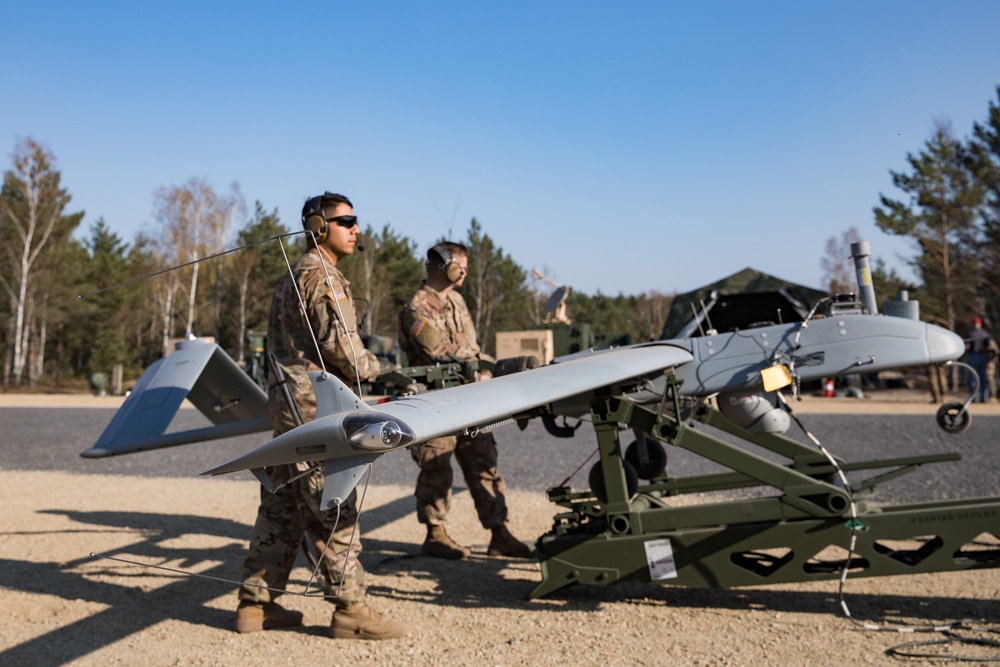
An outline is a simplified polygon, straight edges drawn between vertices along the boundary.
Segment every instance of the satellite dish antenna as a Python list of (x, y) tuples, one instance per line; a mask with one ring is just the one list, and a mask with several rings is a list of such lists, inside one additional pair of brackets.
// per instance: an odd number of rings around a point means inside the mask
[(550, 295), (545, 304), (545, 311), (547, 316), (549, 315), (561, 307), (565, 308), (565, 301), (568, 295), (569, 291), (568, 287), (560, 286)]
[(547, 300), (545, 306), (546, 322), (557, 322), (569, 324), (571, 323), (565, 312), (567, 308), (565, 303), (570, 291), (569, 287), (559, 285), (546, 277), (536, 268), (532, 270), (532, 275), (536, 278), (548, 283), (556, 288), (550, 295)]

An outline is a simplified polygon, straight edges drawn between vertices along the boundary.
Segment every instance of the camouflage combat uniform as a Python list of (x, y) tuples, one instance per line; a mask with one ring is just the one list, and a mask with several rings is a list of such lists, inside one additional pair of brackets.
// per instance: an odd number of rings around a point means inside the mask
[[(507, 519), (507, 509), (504, 495), (505, 483), (498, 473), (496, 444), (491, 433), (482, 433), (474, 438), (466, 435), (437, 438), (410, 450), (421, 470), (416, 484), (417, 514), (420, 522), (427, 525), (444, 525), (450, 506), (453, 476), (451, 454), (457, 458), (483, 527), (489, 529), (503, 525)], [(492, 361), (479, 347), (470, 313), (461, 295), (452, 290), (443, 295), (424, 284), (409, 301), (400, 314), (400, 345), (411, 366), (453, 361), (449, 354), (462, 361), (477, 359)]]
[(985, 402), (992, 396), (990, 387), (988, 363), (994, 344), (992, 338), (988, 332), (979, 326), (970, 330), (965, 337), (966, 349), (965, 362), (971, 366), (978, 377), (978, 384), (969, 377), (969, 387), (971, 392), (973, 386), (978, 386), (978, 392), (972, 399), (976, 402)]
[[(374, 355), (366, 350), (357, 332), (356, 316), (348, 282), (336, 268), (328, 265), (332, 289), (316, 249), (311, 249), (293, 266), (294, 283), (291, 276), (285, 275), (276, 288), (269, 316), (268, 344), (286, 378), (286, 384), (305, 423), (316, 417), (316, 400), (306, 371), (322, 370), (316, 351), (318, 343), (326, 369), (350, 386), (356, 383), (358, 374), (363, 381), (373, 380), (379, 373), (380, 363)], [(359, 601), (365, 597), (364, 571), (357, 558), (361, 548), (359, 533), (350, 541), (358, 519), (354, 494), (343, 504), (340, 513), (321, 511), (320, 504), (324, 482), (322, 470), (316, 470), (273, 494), (261, 489), (261, 500), (243, 573), (245, 585), (240, 590), (239, 599), (267, 603), (280, 594), (257, 586), (284, 589), (304, 535), (311, 551), (317, 557), (323, 551), (332, 530), (333, 537), (321, 567), (329, 594), (334, 594), (343, 579), (341, 594), (334, 602), (340, 608)], [(268, 415), (276, 436), (296, 427), (295, 420), (273, 373), (269, 379)], [(278, 485), (308, 468), (308, 463), (268, 468), (272, 480)], [(295, 286), (302, 297), (308, 317), (304, 317)]]

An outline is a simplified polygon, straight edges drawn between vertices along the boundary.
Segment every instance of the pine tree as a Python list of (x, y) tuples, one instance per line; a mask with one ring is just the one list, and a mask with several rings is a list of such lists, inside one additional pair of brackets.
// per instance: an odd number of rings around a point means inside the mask
[[(138, 283), (132, 283), (87, 297), (83, 302), (88, 306), (85, 321), (91, 347), (86, 353), (87, 357), (86, 366), (89, 371), (109, 374), (116, 364), (135, 366), (137, 362), (134, 350), (127, 343), (127, 333), (134, 325), (132, 314), (141, 303)], [(130, 278), (129, 246), (107, 227), (102, 217), (91, 228), (91, 233), (86, 245), (89, 256), (87, 271), (87, 283), (97, 290), (127, 282)]]
[(910, 197), (905, 201), (894, 200), (880, 194), (881, 205), (874, 208), (876, 225), (886, 233), (912, 237), (917, 243), (920, 254), (911, 262), (926, 287), (926, 296), (921, 306), (946, 322), (953, 331), (957, 321), (957, 301), (975, 288), (965, 280), (970, 274), (970, 244), (976, 234), (976, 214), (985, 194), (982, 186), (975, 181), (963, 163), (961, 147), (945, 125), (940, 124), (919, 155), (906, 154), (911, 173), (891, 172), (893, 184)]
[(980, 283), (983, 294), (983, 307), (980, 311), (987, 321), (988, 328), (994, 332), (1000, 326), (1000, 85), (996, 90), (998, 102), (989, 104), (986, 123), (974, 123), (973, 134), (968, 146), (967, 163), (977, 180), (985, 190), (982, 212), (983, 230), (983, 242), (980, 248)]
[(460, 290), (468, 305), (475, 324), (479, 345), (490, 354), (495, 354), (495, 332), (525, 329), (530, 319), (536, 297), (526, 284), (527, 273), (485, 233), (476, 218), (472, 218), (465, 243), (470, 253), (467, 278)]
[(416, 242), (395, 232), (387, 223), (378, 234), (368, 225), (363, 235), (364, 252), (357, 251), (337, 264), (351, 283), (363, 335), (395, 339), (398, 335), (398, 325), (399, 311), (419, 287), (424, 276), (423, 262), (416, 254)]

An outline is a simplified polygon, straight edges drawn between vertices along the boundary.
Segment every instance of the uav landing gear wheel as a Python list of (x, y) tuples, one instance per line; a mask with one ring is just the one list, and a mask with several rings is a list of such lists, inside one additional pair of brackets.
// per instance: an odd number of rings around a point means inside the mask
[(937, 424), (945, 432), (951, 434), (957, 434), (966, 430), (971, 423), (971, 417), (965, 405), (961, 403), (946, 403), (939, 408), (936, 415)]
[[(608, 497), (602, 464), (599, 460), (591, 469), (588, 477), (591, 490), (602, 503), (608, 503)], [(622, 464), (625, 475), (626, 487), (627, 496), (630, 498), (635, 495), (638, 487), (638, 475), (635, 468), (628, 462), (623, 460)]]
[(639, 441), (635, 441), (627, 447), (624, 457), (625, 461), (634, 467), (637, 474), (640, 479), (650, 480), (662, 474), (666, 468), (667, 460), (667, 453), (664, 447), (659, 443), (650, 439), (645, 439), (645, 457), (641, 454)]

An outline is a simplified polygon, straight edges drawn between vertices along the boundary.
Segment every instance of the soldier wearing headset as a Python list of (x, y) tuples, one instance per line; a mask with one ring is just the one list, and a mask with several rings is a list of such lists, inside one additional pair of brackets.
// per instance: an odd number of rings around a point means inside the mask
[[(446, 532), (445, 525), (450, 506), (453, 475), (451, 464), (452, 453), (458, 460), (482, 525), (493, 533), (487, 551), (488, 555), (529, 558), (532, 550), (513, 536), (508, 528), (504, 481), (498, 473), (496, 444), (491, 433), (481, 433), (474, 437), (466, 435), (437, 438), (410, 450), (420, 469), (416, 485), (417, 514), (419, 521), (427, 526), (427, 536), (421, 550), (432, 556), (449, 559), (462, 559), (471, 553), (469, 549), (456, 543)], [(468, 250), (464, 245), (444, 241), (427, 250), (427, 278), (400, 313), (399, 343), (411, 365), (424, 365), (481, 359), (492, 361), (479, 347), (471, 316), (464, 300), (457, 290), (464, 282), (468, 266)]]
[[(349, 198), (329, 192), (309, 199), (302, 209), (302, 222), (307, 231), (308, 249), (277, 285), (269, 314), (268, 345), (274, 363), (269, 378), (268, 415), (276, 436), (316, 417), (316, 400), (307, 372), (325, 369), (350, 386), (375, 379), (386, 366), (365, 348), (358, 334), (356, 316), (349, 283), (335, 265), (358, 248), (358, 224)], [(301, 624), (302, 614), (285, 609), (273, 601), (286, 585), (295, 558), (304, 538), (315, 555), (323, 554), (319, 567), (335, 607), (329, 631), (334, 638), (388, 639), (405, 635), (409, 629), (401, 622), (390, 620), (367, 604), (364, 570), (357, 558), (362, 546), (354, 528), (358, 519), (354, 493), (338, 512), (322, 512), (320, 504), (324, 482), (322, 469), (310, 471), (307, 463), (277, 467), (268, 471), (272, 480), (280, 487), (275, 495), (263, 490), (249, 550), (245, 560), (235, 628), (241, 633)]]

